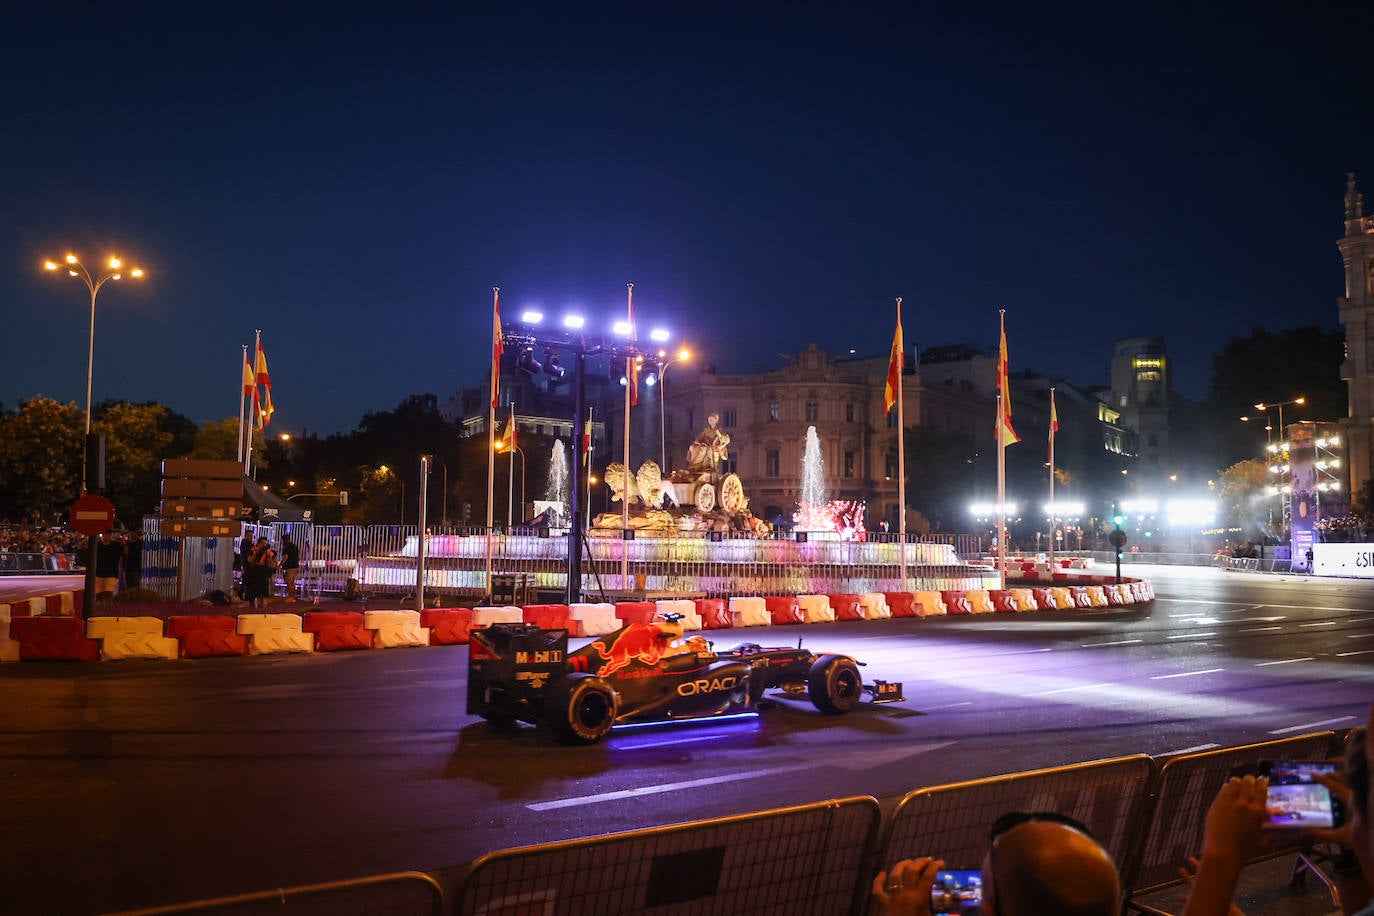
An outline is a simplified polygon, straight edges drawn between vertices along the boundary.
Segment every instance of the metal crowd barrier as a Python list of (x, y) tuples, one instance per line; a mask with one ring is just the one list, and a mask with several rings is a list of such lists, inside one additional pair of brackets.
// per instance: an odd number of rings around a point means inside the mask
[(476, 860), (461, 886), (455, 916), (492, 916), (509, 913), (556, 913), (560, 916), (604, 916), (651, 911), (657, 914), (784, 916), (830, 916), (861, 911), (867, 899), (870, 861), (881, 817), (877, 801), (868, 796), (497, 852)]
[(390, 916), (444, 916), (445, 910), (442, 890), (433, 878), (419, 872), (408, 872), (282, 889), (154, 908), (121, 912), (115, 916), (249, 916)]
[(81, 568), (81, 561), (73, 554), (13, 553), (15, 552), (0, 552), (0, 574), (71, 573)]
[[(1122, 867), (1123, 885), (1129, 888), (1128, 908), (1155, 915), (1162, 912), (1141, 903), (1136, 899), (1182, 883), (1177, 871), (1190, 855), (1200, 854), (1207, 811), (1222, 785), (1241, 769), (1252, 773), (1261, 760), (1322, 761), (1334, 754), (1335, 734), (1329, 731), (1273, 741), (1183, 755), (1169, 759), (1161, 769), (1152, 810), (1138, 827), (1140, 842), (1138, 853)], [(1301, 840), (1276, 837), (1274, 848), (1263, 859), (1295, 852)]]
[(957, 868), (979, 868), (988, 847), (990, 826), (1001, 815), (1009, 811), (1054, 811), (1080, 820), (1118, 863), (1126, 860), (1145, 816), (1156, 769), (1153, 760), (1144, 754), (1128, 757), (981, 779), (950, 785), (919, 789), (903, 797), (893, 814), (883, 850), (884, 869), (907, 857), (937, 856)]

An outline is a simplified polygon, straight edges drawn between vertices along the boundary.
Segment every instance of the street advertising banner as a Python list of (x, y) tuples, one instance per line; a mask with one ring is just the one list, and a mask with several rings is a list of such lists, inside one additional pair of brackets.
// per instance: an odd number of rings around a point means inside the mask
[(1316, 528), (1319, 512), (1318, 492), (1316, 488), (1316, 451), (1313, 426), (1309, 424), (1295, 424), (1290, 427), (1289, 456), (1291, 489), (1290, 496), (1290, 526), (1292, 550), (1292, 570), (1297, 571), (1310, 571), (1310, 553), (1316, 541)]
[(1313, 566), (1311, 572), (1316, 575), (1368, 578), (1374, 578), (1374, 544), (1366, 543), (1321, 543), (1314, 545)]

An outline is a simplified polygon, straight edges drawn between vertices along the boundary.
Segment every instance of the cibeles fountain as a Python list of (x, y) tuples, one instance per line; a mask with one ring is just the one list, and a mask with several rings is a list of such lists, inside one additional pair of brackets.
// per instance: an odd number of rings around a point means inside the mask
[[(777, 532), (750, 512), (748, 495), (738, 474), (727, 472), (731, 441), (714, 413), (687, 451), (686, 466), (665, 474), (656, 461), (644, 461), (633, 474), (619, 461), (608, 466), (604, 475), (612, 510), (597, 515), (588, 527), (581, 569), (581, 594), (718, 597), (882, 592), (997, 587), (998, 576), (988, 568), (971, 566), (960, 557), (951, 539), (910, 539), (903, 545), (895, 535), (865, 532), (863, 502), (826, 499), (820, 439), (814, 426), (807, 431), (793, 528)], [(544, 523), (495, 534), (431, 535), (426, 542), (426, 588), (438, 594), (487, 594), (486, 562), (489, 546), (495, 574), (525, 574), (533, 588), (549, 601), (566, 589), (570, 526), (566, 448), (559, 442), (554, 448), (545, 500), (535, 502), (535, 513)], [(400, 554), (368, 558), (366, 586), (379, 590), (415, 587), (417, 544), (412, 536)]]
[(687, 450), (687, 468), (673, 470), (666, 478), (656, 461), (645, 461), (633, 475), (622, 462), (607, 466), (605, 478), (610, 494), (610, 503), (627, 503), (629, 511), (602, 513), (596, 517), (588, 532), (592, 537), (619, 536), (623, 527), (647, 534), (716, 533), (759, 537), (769, 533), (769, 524), (751, 514), (742, 482), (737, 474), (720, 472), (727, 460), (730, 436), (719, 428), (719, 414), (712, 413), (705, 428)]

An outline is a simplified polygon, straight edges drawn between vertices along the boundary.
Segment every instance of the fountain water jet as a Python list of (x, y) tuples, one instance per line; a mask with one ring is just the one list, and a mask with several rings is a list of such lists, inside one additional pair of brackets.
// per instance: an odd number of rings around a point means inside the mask
[(824, 464), (816, 427), (810, 426), (807, 432), (802, 463), (798, 508), (793, 517), (796, 530), (810, 532), (835, 532), (844, 540), (863, 539), (865, 506), (862, 502), (844, 500), (828, 501), (825, 483)]
[(551, 451), (547, 481), (543, 500), (535, 503), (536, 516), (552, 510), (557, 517), (549, 520), (554, 527), (567, 527), (570, 522), (569, 491), (569, 469), (565, 443), (561, 440), (555, 440)]

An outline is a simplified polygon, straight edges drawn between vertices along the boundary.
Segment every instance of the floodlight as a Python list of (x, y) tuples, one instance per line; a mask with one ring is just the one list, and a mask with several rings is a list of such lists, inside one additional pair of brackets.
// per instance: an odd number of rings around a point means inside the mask
[(656, 342), (665, 342), (670, 339), (670, 334), (668, 330), (660, 328), (655, 328), (650, 333), (650, 339)]
[(567, 373), (567, 368), (561, 365), (559, 352), (555, 350), (546, 351), (546, 362), (544, 366), (544, 371), (550, 378), (554, 382), (560, 381), (564, 379)]
[(585, 323), (585, 317), (578, 315), (570, 315), (563, 318), (563, 325), (568, 328), (573, 329), (579, 329), (583, 327)]
[(527, 377), (531, 377), (541, 372), (543, 368), (534, 358), (532, 348), (526, 347), (522, 351), (516, 362), (516, 366), (519, 371)]
[(530, 309), (522, 312), (520, 318), (522, 323), (533, 325), (540, 323), (543, 319), (543, 313), (538, 311)]
[(629, 336), (631, 332), (631, 325), (629, 321), (625, 320), (619, 320), (614, 323), (612, 327), (613, 333), (619, 336)]

